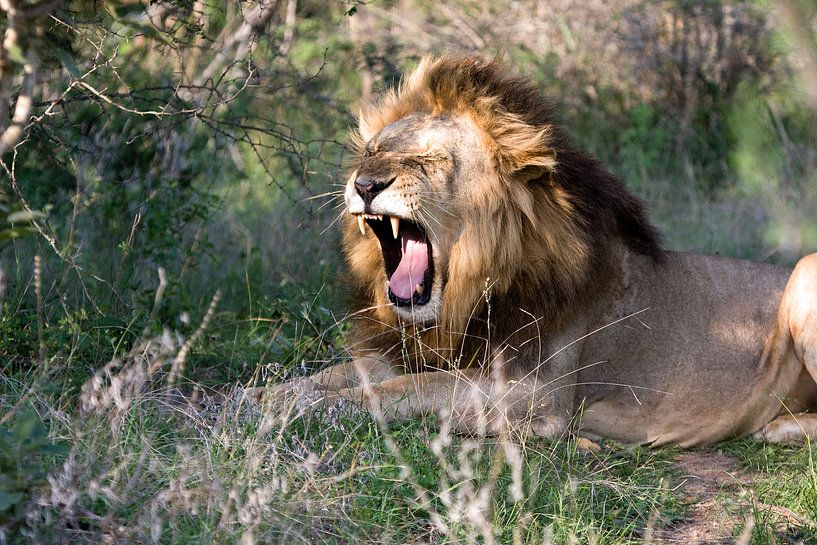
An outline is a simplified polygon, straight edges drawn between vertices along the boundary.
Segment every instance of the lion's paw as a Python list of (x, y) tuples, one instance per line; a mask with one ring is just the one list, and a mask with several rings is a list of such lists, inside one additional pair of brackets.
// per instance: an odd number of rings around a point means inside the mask
[(597, 443), (585, 437), (579, 437), (576, 441), (576, 446), (579, 452), (586, 454), (595, 453), (601, 451), (601, 446)]
[(779, 418), (770, 422), (759, 431), (752, 435), (753, 439), (774, 443), (793, 443), (804, 441), (805, 433), (803, 427), (794, 420), (786, 418)]
[(328, 394), (321, 385), (308, 378), (296, 378), (283, 383), (247, 389), (246, 392), (264, 405), (272, 405), (282, 408), (289, 407), (301, 412), (318, 403)]
[(347, 415), (361, 412), (358, 406), (335, 391), (324, 387), (318, 383), (308, 378), (296, 378), (287, 382), (251, 389), (248, 393), (257, 399), (266, 410), (271, 410), (286, 418), (307, 415), (314, 415), (333, 421), (342, 415)]

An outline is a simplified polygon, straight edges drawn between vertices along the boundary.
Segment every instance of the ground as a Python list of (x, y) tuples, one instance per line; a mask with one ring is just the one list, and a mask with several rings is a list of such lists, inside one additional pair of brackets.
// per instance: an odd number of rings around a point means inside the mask
[(655, 543), (695, 545), (711, 545), (741, 543), (749, 543), (755, 526), (755, 518), (759, 516), (772, 523), (775, 543), (810, 543), (801, 528), (814, 526), (814, 521), (807, 516), (780, 505), (769, 504), (759, 500), (754, 489), (765, 477), (763, 473), (748, 471), (738, 458), (717, 448), (678, 453), (673, 462), (680, 475), (677, 490), (681, 495), (688, 510), (683, 518), (671, 522), (661, 529), (645, 533), (645, 541)]

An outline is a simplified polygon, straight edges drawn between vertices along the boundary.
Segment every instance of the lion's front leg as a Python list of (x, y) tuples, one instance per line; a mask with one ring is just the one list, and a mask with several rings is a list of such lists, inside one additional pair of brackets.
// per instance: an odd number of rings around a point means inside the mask
[(309, 377), (313, 381), (322, 387), (331, 390), (339, 390), (359, 386), (365, 383), (379, 383), (397, 377), (402, 374), (402, 368), (387, 357), (379, 354), (358, 357), (348, 362), (329, 367)]
[(560, 436), (569, 426), (571, 415), (566, 411), (555, 410), (554, 398), (564, 397), (561, 392), (554, 392), (550, 385), (537, 384), (528, 377), (518, 380), (500, 380), (480, 368), (460, 371), (443, 371), (403, 375), (386, 381), (340, 390), (335, 396), (365, 406), (377, 418), (385, 422), (415, 418), (433, 414), (451, 417), (454, 430), (461, 433), (498, 435), (504, 430), (548, 437)]
[(582, 346), (583, 321), (578, 321), (559, 336), (543, 344), (524, 342), (525, 350), (511, 350), (506, 346), (497, 347), (491, 354), (491, 366), (461, 370), (429, 372), (397, 376), (384, 381), (371, 380), (360, 385), (339, 390), (336, 396), (365, 406), (377, 417), (385, 421), (408, 419), (434, 414), (450, 417), (455, 430), (465, 433), (498, 434), (504, 431), (547, 437), (560, 437), (570, 427), (576, 408), (576, 373)]
[(298, 397), (306, 394), (317, 395), (323, 392), (330, 392), (358, 386), (367, 382), (381, 382), (399, 376), (400, 368), (389, 359), (378, 354), (359, 357), (344, 363), (329, 367), (309, 377), (300, 377), (282, 383), (249, 389), (247, 393), (259, 399), (271, 400)]

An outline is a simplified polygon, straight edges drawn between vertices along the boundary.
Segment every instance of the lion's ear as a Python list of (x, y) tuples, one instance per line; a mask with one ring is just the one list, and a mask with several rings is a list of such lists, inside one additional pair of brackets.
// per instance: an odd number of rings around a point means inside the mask
[(541, 178), (547, 174), (548, 169), (540, 165), (528, 165), (514, 173), (514, 177), (521, 182), (525, 183), (537, 180)]

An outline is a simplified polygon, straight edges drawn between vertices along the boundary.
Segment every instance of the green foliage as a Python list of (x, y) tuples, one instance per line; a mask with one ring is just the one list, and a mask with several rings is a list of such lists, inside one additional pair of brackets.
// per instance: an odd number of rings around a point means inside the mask
[[(722, 448), (731, 453), (755, 476), (752, 483), (755, 527), (751, 537), (751, 543), (759, 545), (786, 542), (810, 543), (817, 539), (817, 491), (817, 456), (810, 441), (803, 446), (787, 445), (776, 445), (746, 440), (725, 443)], [(781, 515), (787, 511), (792, 515), (781, 521)]]
[(25, 210), (20, 203), (13, 200), (0, 188), (0, 251), (11, 240), (32, 234), (34, 231), (30, 223), (36, 219), (45, 217), (42, 212)]
[(17, 533), (25, 526), (27, 510), (30, 505), (44, 489), (47, 484), (47, 476), (60, 458), (66, 454), (68, 449), (65, 445), (52, 442), (42, 421), (33, 410), (27, 409), (19, 412), (11, 421), (11, 426), (0, 426), (0, 532), (10, 536), (12, 544), (18, 542)]
[(273, 299), (265, 296), (253, 302), (253, 315), (248, 316), (244, 313), (226, 312), (220, 315), (219, 324), (210, 329), (210, 335), (190, 354), (194, 371), (190, 378), (216, 387), (225, 383), (253, 380), (261, 384), (281, 381), (292, 377), (312, 374), (323, 367), (343, 361), (347, 356), (342, 346), (341, 337), (347, 326), (340, 324), (333, 312), (320, 303), (320, 299), (301, 291), (291, 289), (282, 291), (288, 296)]

